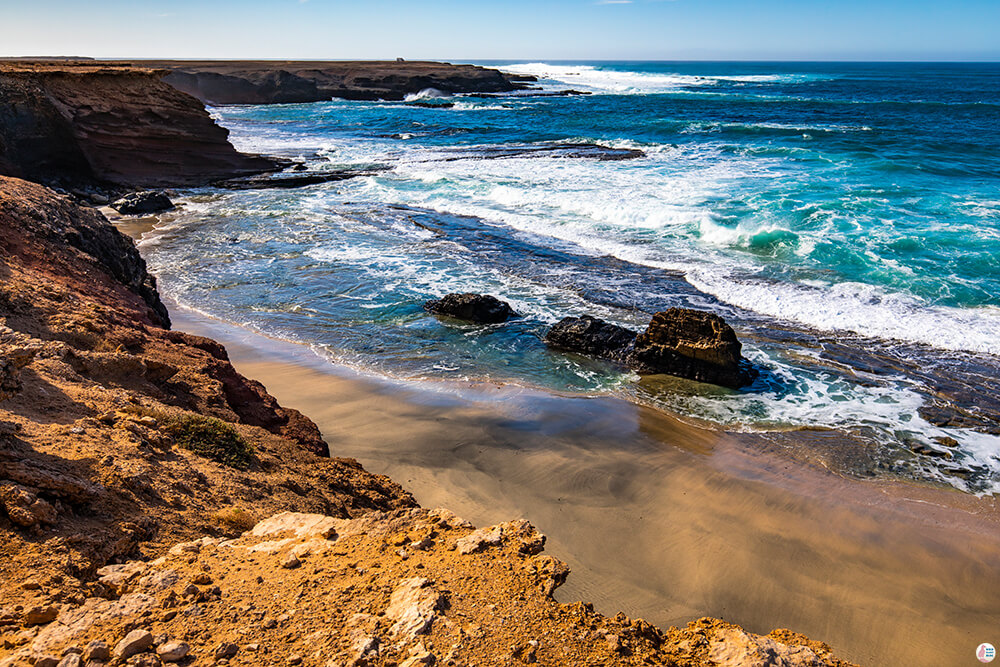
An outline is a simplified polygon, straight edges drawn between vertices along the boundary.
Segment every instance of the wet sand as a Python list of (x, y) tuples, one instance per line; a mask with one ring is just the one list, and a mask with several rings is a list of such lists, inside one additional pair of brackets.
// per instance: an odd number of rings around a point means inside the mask
[(481, 526), (523, 515), (549, 536), (548, 552), (568, 562), (574, 571), (558, 596), (563, 601), (586, 600), (610, 616), (620, 610), (663, 626), (681, 624), (704, 615), (720, 617), (760, 634), (784, 626), (833, 645), (840, 656), (865, 665), (975, 665), (974, 648), (982, 642), (1000, 643), (1000, 516), (995, 501), (917, 485), (849, 479), (784, 455), (772, 440), (695, 428), (659, 412), (614, 399), (562, 396), (491, 385), (392, 382), (329, 366), (304, 347), (263, 338), (170, 305), (175, 328), (213, 337), (227, 345), (237, 370), (260, 381), (285, 405), (301, 410), (320, 425), (334, 455), (358, 458), (371, 471), (387, 474), (410, 490), (423, 506), (446, 506)]

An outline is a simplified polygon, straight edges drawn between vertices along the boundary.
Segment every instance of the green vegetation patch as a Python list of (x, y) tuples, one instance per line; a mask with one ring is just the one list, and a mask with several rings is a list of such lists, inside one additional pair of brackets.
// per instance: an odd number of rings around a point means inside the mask
[(229, 424), (216, 418), (192, 414), (185, 414), (178, 416), (170, 416), (163, 420), (163, 429), (171, 434), (178, 446), (219, 463), (240, 469), (248, 469), (254, 460), (253, 450), (249, 443)]

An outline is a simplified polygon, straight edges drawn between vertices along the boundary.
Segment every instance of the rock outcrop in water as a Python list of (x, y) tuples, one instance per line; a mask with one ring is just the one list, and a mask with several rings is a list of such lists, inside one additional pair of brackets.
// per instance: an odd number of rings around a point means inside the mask
[(129, 194), (110, 204), (111, 208), (124, 215), (137, 215), (155, 213), (173, 209), (174, 205), (166, 194), (160, 191), (142, 191)]
[(214, 180), (258, 173), (276, 168), (273, 161), (237, 152), (228, 141), (228, 131), (215, 123), (198, 100), (162, 82), (163, 71), (89, 63), (22, 63), (11, 61), (0, 63), (0, 174), (69, 187), (92, 184), (133, 187), (157, 187), (199, 185)]
[(438, 300), (427, 301), (423, 307), (430, 312), (477, 323), (490, 324), (502, 323), (518, 315), (509, 304), (492, 296), (472, 293), (451, 293)]
[(546, 333), (545, 342), (551, 347), (593, 357), (625, 363), (627, 354), (637, 336), (636, 332), (587, 315), (580, 317), (567, 317), (556, 324)]
[(441, 151), (446, 155), (436, 160), (443, 162), (470, 159), (501, 159), (534, 157), (543, 158), (586, 159), (601, 161), (624, 161), (645, 157), (645, 153), (638, 149), (618, 148), (597, 144), (562, 142), (547, 144), (512, 144), (471, 148), (465, 147)]
[(655, 314), (646, 330), (637, 337), (626, 357), (626, 363), (632, 368), (643, 373), (664, 373), (734, 388), (748, 384), (754, 377), (741, 356), (742, 346), (732, 328), (720, 317), (712, 313), (680, 308), (672, 308)]
[(741, 356), (741, 344), (732, 328), (719, 315), (688, 309), (673, 308), (655, 314), (645, 332), (638, 334), (630, 330), (589, 316), (564, 318), (546, 334), (545, 342), (552, 347), (621, 363), (641, 373), (650, 374), (667, 374), (733, 388), (747, 385), (755, 377), (752, 368)]

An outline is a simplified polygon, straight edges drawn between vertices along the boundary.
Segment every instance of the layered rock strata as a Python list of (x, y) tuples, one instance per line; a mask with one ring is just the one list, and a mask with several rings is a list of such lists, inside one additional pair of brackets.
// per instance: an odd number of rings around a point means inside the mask
[(161, 81), (164, 72), (151, 69), (64, 63), (30, 64), (8, 62), (0, 64), (0, 174), (69, 187), (92, 185), (135, 187), (160, 187), (194, 185), (276, 169), (276, 165), (263, 157), (240, 154), (228, 141), (228, 131), (216, 124), (198, 100)]

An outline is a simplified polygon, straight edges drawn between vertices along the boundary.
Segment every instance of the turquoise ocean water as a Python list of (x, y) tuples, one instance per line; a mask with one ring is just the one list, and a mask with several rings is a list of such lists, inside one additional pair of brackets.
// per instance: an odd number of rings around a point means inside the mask
[[(384, 166), (375, 176), (293, 190), (185, 192), (185, 207), (144, 239), (143, 248), (165, 292), (186, 305), (277, 337), (306, 342), (335, 362), (404, 379), (489, 379), (562, 391), (608, 393), (658, 406), (691, 418), (748, 430), (842, 428), (877, 450), (878, 468), (890, 474), (937, 480), (980, 493), (1000, 488), (1000, 438), (991, 434), (1000, 364), (1000, 66), (995, 64), (499, 63), (487, 64), (540, 78), (543, 89), (588, 91), (580, 96), (437, 97), (433, 90), (414, 97), (421, 103), (336, 101), (298, 105), (226, 107), (211, 110), (239, 149), (300, 159), (316, 170)], [(762, 377), (737, 393), (676, 380), (643, 380), (610, 366), (549, 352), (540, 341), (546, 327), (566, 315), (589, 313), (639, 329), (655, 311), (674, 305), (713, 309), (734, 324)], [(504, 326), (478, 327), (440, 321), (421, 310), (423, 301), (454, 291), (488, 292), (509, 300), (524, 317)], [(645, 156), (624, 162), (577, 158), (535, 150), (566, 142), (642, 150)], [(933, 419), (928, 407), (956, 405), (969, 420)]]

